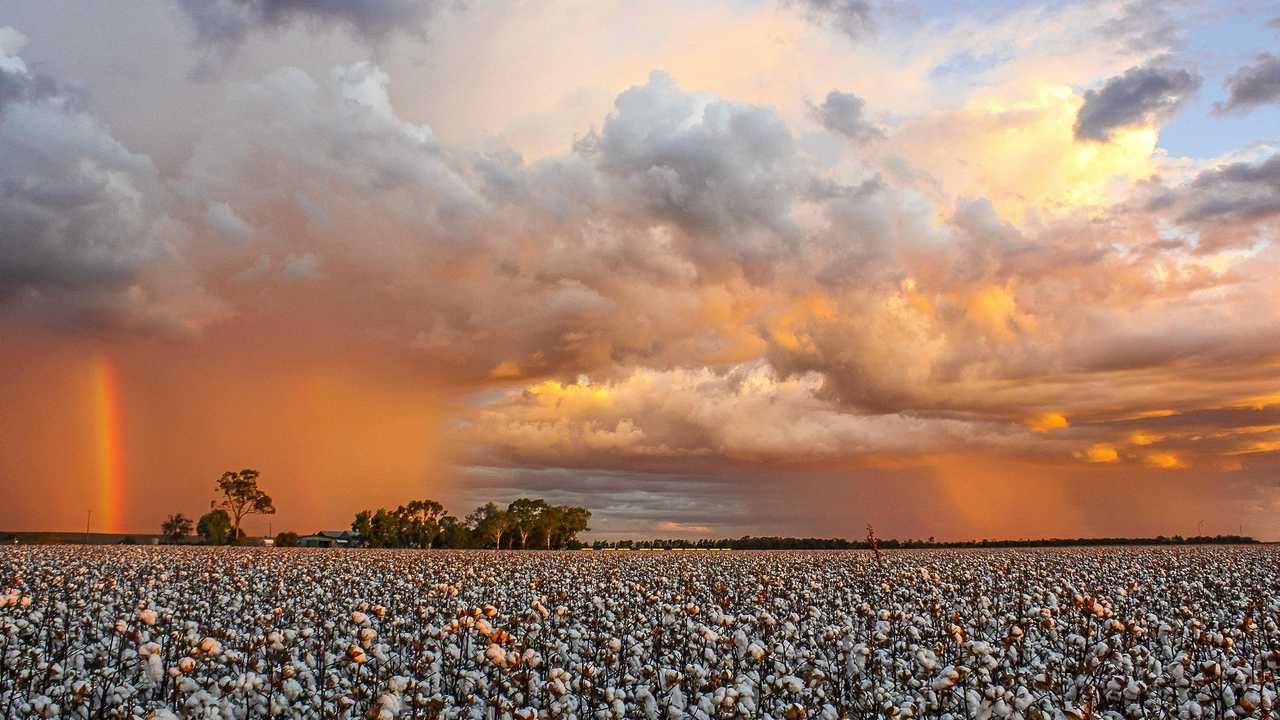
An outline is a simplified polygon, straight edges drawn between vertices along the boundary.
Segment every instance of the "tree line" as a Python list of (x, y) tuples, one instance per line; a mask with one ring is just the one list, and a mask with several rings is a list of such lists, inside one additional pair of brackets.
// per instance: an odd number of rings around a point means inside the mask
[(456, 548), (553, 549), (581, 547), (576, 535), (589, 529), (591, 511), (583, 507), (550, 504), (540, 498), (517, 498), (504, 509), (493, 502), (486, 503), (460, 519), (447, 513), (442, 504), (432, 500), (416, 500), (391, 510), (384, 508), (360, 511), (350, 526), (360, 537), (361, 544), (369, 547), (430, 549), (434, 547)]
[(958, 541), (935, 541), (932, 537), (925, 540), (910, 539), (904, 540), (891, 539), (851, 540), (840, 538), (763, 537), (751, 536), (715, 539), (705, 538), (695, 540), (673, 539), (594, 541), (590, 547), (597, 550), (620, 549), (703, 549), (768, 550), (833, 549), (866, 550), (876, 547), (883, 549), (966, 549), (1033, 547), (1075, 547), (1079, 546), (1252, 544), (1260, 541), (1252, 537), (1240, 535), (1221, 535), (1184, 537), (1180, 535), (1162, 536), (1153, 537), (1129, 538), (1119, 537), (1090, 538), (1008, 539), (989, 539)]
[[(391, 510), (384, 508), (360, 511), (350, 525), (359, 545), (380, 548), (531, 548), (554, 549), (582, 547), (577, 534), (588, 531), (591, 512), (583, 507), (550, 504), (539, 498), (518, 498), (502, 508), (493, 502), (486, 503), (460, 519), (448, 513), (442, 504), (433, 500), (416, 500)], [(161, 525), (162, 536), (170, 542), (180, 542), (194, 533), (207, 545), (239, 544), (247, 538), (242, 526), (244, 519), (252, 515), (276, 514), (273, 499), (257, 485), (261, 473), (252, 469), (225, 472), (217, 481), (215, 498), (210, 504), (210, 510), (195, 522), (181, 513), (170, 515)], [(274, 537), (274, 544), (283, 547), (299, 545), (299, 535), (294, 532), (281, 532)]]

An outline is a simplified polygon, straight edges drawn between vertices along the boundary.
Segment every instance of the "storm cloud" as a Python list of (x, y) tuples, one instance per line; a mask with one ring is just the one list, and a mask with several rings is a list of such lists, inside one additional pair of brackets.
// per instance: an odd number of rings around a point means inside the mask
[(195, 69), (194, 76), (208, 78), (218, 73), (225, 62), (255, 33), (277, 31), (297, 24), (344, 29), (365, 42), (378, 45), (398, 33), (421, 38), (426, 36), (433, 19), (450, 4), (450, 0), (368, 0), (357, 2), (342, 0), (178, 0), (178, 6), (189, 20), (195, 32), (197, 43), (206, 48), (209, 53)]
[[(15, 31), (0, 31), (0, 316), (5, 361), (25, 373), (0, 378), (22, 414), (2, 426), (41, 452), (0, 458), (0, 476), (32, 476), (49, 465), (82, 495), (95, 467), (86, 442), (75, 465), (56, 452), (62, 425), (85, 437), (86, 358), (118, 364), (128, 461), (140, 479), (235, 457), (268, 457), (284, 508), (315, 508), (328, 524), (349, 520), (349, 508), (431, 495), (462, 509), (481, 498), (537, 494), (598, 509), (602, 533), (856, 531), (869, 513), (908, 533), (946, 517), (947, 531), (1066, 532), (1134, 532), (1192, 514), (1205, 487), (1226, 488), (1216, 517), (1272, 517), (1278, 494), (1263, 483), (1280, 454), (1273, 358), (1280, 357), (1276, 153), (1263, 137), (1217, 157), (1178, 157), (1156, 131), (1201, 82), (1157, 56), (1178, 40), (1178, 12), (1150, 3), (1035, 6), (966, 19), (921, 9), (921, 23), (895, 23), (870, 2), (700, 4), (691, 30), (670, 22), (692, 6), (663, 0), (640, 11), (623, 3), (582, 14), (536, 3), (447, 14), (443, 2), (312, 3), (224, 0), (171, 11), (162, 69), (142, 81), (109, 70), (138, 60), (113, 44), (72, 54), (53, 21), (30, 31), (55, 47), (33, 53)], [(183, 507), (177, 489), (154, 502), (136, 485), (140, 525)], [(1123, 515), (1164, 489), (1193, 508), (1155, 507), (1137, 521)], [(181, 70), (206, 60), (220, 67), (240, 47), (235, 64), (194, 84)], [(238, 429), (245, 398), (253, 398), (256, 424)], [(428, 44), (391, 41), (440, 29)], [(890, 485), (901, 502), (875, 503)]]
[[(0, 124), (0, 219), (0, 302), (15, 312), (32, 313), (57, 323), (150, 326), (183, 333), (215, 316), (217, 303), (204, 296), (198, 284), (184, 289), (181, 277), (187, 270), (174, 245), (182, 235), (181, 225), (168, 213), (166, 190), (151, 160), (121, 145), (82, 103), (80, 97), (61, 91), (56, 83), (29, 71), (18, 54), (26, 39), (8, 27), (0, 30)], [(151, 276), (152, 269), (166, 267), (168, 275)]]

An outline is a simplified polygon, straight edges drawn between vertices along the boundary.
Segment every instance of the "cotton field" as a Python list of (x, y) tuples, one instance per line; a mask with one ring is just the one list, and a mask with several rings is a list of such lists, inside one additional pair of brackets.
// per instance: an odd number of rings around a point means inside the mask
[(988, 718), (1274, 718), (1280, 662), (1280, 551), (1267, 547), (900, 552), (876, 558), (861, 552), (706, 552), (556, 553), (11, 546), (0, 552), (0, 718), (781, 718), (908, 717), (984, 720)]

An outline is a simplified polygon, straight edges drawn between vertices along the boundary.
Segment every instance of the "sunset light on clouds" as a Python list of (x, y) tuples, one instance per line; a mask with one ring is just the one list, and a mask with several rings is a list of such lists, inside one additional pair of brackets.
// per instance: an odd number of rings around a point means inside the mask
[(224, 469), (255, 466), (279, 506), (275, 529), (347, 528), (355, 510), (432, 496), (459, 513), (482, 499), (530, 495), (591, 508), (593, 537), (828, 535), (961, 538), (1189, 534), (1198, 528), (1280, 540), (1280, 72), (1280, 7), (1263, 2), (892, 3), (820, 0), (465, 2), (394, 0), (347, 4), (276, 0), (148, 0), (130, 3), (17, 0), (0, 9), (0, 530), (75, 529), (151, 533), (170, 512), (200, 513)]

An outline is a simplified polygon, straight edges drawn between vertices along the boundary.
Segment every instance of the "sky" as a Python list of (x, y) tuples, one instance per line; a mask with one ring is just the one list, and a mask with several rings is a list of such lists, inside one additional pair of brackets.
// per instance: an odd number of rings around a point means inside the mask
[(779, 0), (457, 0), (9, 0), (0, 6), (0, 529), (155, 532), (168, 513), (204, 513), (223, 470), (256, 468), (279, 513), (247, 522), (249, 532), (346, 528), (357, 510), (434, 497), (459, 516), (481, 502), (533, 495), (592, 509), (592, 537), (847, 536), (970, 538), (1236, 533), (1280, 540), (1280, 2), (1237, 0), (994, 2)]

